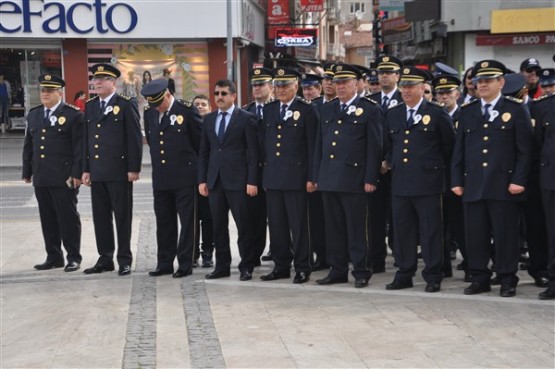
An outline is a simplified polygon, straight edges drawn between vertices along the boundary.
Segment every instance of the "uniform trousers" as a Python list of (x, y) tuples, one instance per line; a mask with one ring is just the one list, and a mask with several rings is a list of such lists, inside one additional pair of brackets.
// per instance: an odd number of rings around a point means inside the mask
[(98, 263), (103, 264), (108, 264), (113, 263), (113, 258), (115, 250), (115, 244), (112, 213), (115, 218), (118, 248), (117, 251), (117, 261), (120, 266), (131, 265), (133, 259), (130, 244), (132, 221), (133, 183), (126, 181), (96, 182), (93, 181), (91, 187), (91, 196), (95, 234), (98, 252), (100, 256)]
[(214, 241), (216, 253), (216, 262), (215, 271), (229, 272), (231, 263), (231, 256), (229, 230), (228, 226), (229, 222), (229, 211), (231, 210), (232, 215), (237, 226), (238, 234), (238, 243), (239, 253), (241, 260), (238, 266), (239, 270), (252, 272), (255, 264), (255, 251), (253, 245), (253, 233), (251, 216), (246, 191), (246, 187), (242, 190), (225, 190), (219, 177), (209, 193), (209, 200), (214, 229)]
[(264, 190), (261, 186), (259, 186), (257, 196), (252, 197), (248, 197), (248, 204), (251, 212), (253, 239), (253, 244), (255, 256), (255, 264), (260, 266), (260, 258), (264, 252), (266, 246), (267, 226), (267, 209), (266, 194)]
[(555, 287), (555, 190), (542, 190), (542, 195), (545, 214), (547, 230), (548, 257), (548, 271), (549, 275), (550, 285)]
[[(192, 265), (195, 237), (196, 211), (196, 201), (197, 189), (193, 187), (189, 188), (182, 188), (171, 190), (158, 190), (154, 189), (154, 209), (156, 217), (157, 228), (156, 232), (158, 249), (157, 250), (157, 265), (158, 269), (166, 271), (173, 271), (173, 265), (176, 255), (178, 260), (179, 270), (188, 271), (192, 270)], [(178, 217), (180, 226), (178, 238)]]
[(80, 218), (77, 208), (77, 199), (78, 189), (70, 189), (66, 187), (47, 187), (35, 186), (34, 189), (38, 204), (42, 230), (47, 256), (46, 262), (55, 262), (63, 260), (63, 253), (61, 247), (62, 241), (67, 253), (67, 261), (81, 263), (82, 257), (80, 253), (81, 233), (81, 225)]
[(527, 198), (523, 205), (523, 209), (526, 239), (528, 247), (529, 257), (528, 274), (534, 278), (547, 277), (547, 262), (548, 258), (547, 235), (545, 213), (542, 204), (542, 198), (539, 180), (539, 171), (532, 170), (526, 188)]
[(316, 191), (308, 194), (308, 201), (309, 233), (310, 244), (312, 250), (316, 255), (316, 259), (325, 262), (326, 260), (325, 224), (324, 207), (322, 197), (322, 192)]
[(380, 174), (380, 180), (378, 185), (376, 191), (368, 195), (369, 208), (370, 212), (368, 227), (370, 239), (371, 250), (371, 254), (369, 258), (369, 266), (377, 270), (383, 270), (385, 267), (385, 262), (387, 255), (387, 246), (386, 242), (387, 226), (389, 216), (391, 189), (391, 177), (389, 173), (384, 174)]
[(481, 200), (472, 202), (463, 202), (464, 212), (468, 267), (468, 271), (471, 275), (473, 281), (485, 286), (490, 284), (491, 271), (487, 268), (492, 252), (491, 236), (493, 235), (495, 246), (495, 254), (496, 272), (502, 284), (516, 286), (518, 282), (517, 272), (520, 254), (519, 237), (519, 213), (520, 203), (515, 201), (489, 200)]
[(196, 261), (199, 257), (201, 252), (200, 241), (202, 235), (202, 253), (212, 254), (214, 250), (213, 232), (213, 225), (209, 202), (209, 198), (199, 195), (197, 192), (197, 205), (195, 235), (195, 249), (194, 258)]
[(443, 195), (443, 213), (444, 235), (444, 258), (443, 271), (448, 272), (452, 270), (450, 257), (451, 247), (448, 241), (455, 242), (462, 256), (464, 261), (466, 261), (466, 244), (464, 228), (464, 221), (462, 199), (452, 193)]
[(297, 273), (303, 272), (307, 273), (311, 273), (311, 254), (309, 241), (308, 220), (308, 212), (307, 195), (306, 191), (289, 191), (273, 190), (267, 189), (266, 194), (268, 211), (270, 239), (272, 257), (275, 264), (274, 270), (279, 273), (289, 273), (291, 265), (291, 261), (294, 261), (294, 268)]
[(394, 279), (405, 282), (411, 280), (417, 269), (417, 246), (420, 240), (422, 255), (425, 266), (422, 272), (422, 276), (427, 283), (434, 282), (440, 283), (443, 277), (441, 272), (443, 260), (442, 194), (422, 196), (400, 196), (392, 195), (392, 204), (394, 239), (394, 258), (399, 268)]
[(348, 274), (350, 261), (353, 266), (352, 274), (356, 279), (361, 278), (369, 279), (372, 273), (368, 267), (369, 245), (367, 234), (367, 223), (368, 211), (366, 193), (329, 192), (322, 192), (325, 213), (327, 256), (327, 261), (331, 268), (329, 276), (333, 278), (345, 278)]

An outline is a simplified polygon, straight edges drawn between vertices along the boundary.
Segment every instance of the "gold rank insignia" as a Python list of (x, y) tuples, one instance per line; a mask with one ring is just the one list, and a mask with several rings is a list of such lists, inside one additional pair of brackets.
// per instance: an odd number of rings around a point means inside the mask
[(293, 118), (295, 121), (299, 119), (300, 117), (300, 113), (299, 111), (295, 111), (293, 114)]
[(285, 74), (285, 70), (281, 69), (280, 68), (277, 72), (278, 76), (279, 74), (280, 76)]
[(343, 69), (343, 68), (341, 65), (336, 67), (336, 71), (342, 71)]
[(489, 63), (485, 61), (486, 62), (482, 62), (481, 65), (481, 67), (484, 68), (488, 67)]
[(58, 121), (59, 125), (63, 125), (66, 121), (66, 118), (62, 116), (58, 118)]
[(103, 66), (99, 66), (97, 69), (97, 70), (102, 72), (103, 70), (104, 72), (104, 67)]
[(410, 73), (410, 69), (409, 68), (406, 68), (403, 70), (403, 74), (407, 74)]
[(385, 56), (387, 57), (383, 57), (382, 60), (385, 62), (389, 62), (389, 57)]
[(429, 115), (425, 115), (422, 119), (422, 121), (424, 125), (428, 125), (430, 123), (431, 117)]
[(260, 74), (260, 70), (258, 69), (257, 68), (254, 72), (255, 75), (259, 75)]
[(51, 80), (51, 76), (50, 75), (46, 75), (44, 78), (45, 80), (50, 81)]
[(113, 114), (117, 115), (118, 114), (120, 110), (119, 106), (115, 105), (113, 108)]
[(176, 120), (179, 125), (181, 125), (182, 124), (184, 119), (182, 115), (178, 115)]
[(511, 114), (508, 112), (507, 112), (503, 114), (502, 117), (503, 122), (508, 122), (511, 118)]
[(363, 113), (363, 109), (359, 107), (359, 109), (358, 107), (355, 111), (355, 115), (358, 116), (362, 115)]

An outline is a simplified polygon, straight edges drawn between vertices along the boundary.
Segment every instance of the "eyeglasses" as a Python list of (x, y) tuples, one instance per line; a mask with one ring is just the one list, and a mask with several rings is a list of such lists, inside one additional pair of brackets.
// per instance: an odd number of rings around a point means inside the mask
[(224, 91), (216, 91), (212, 94), (214, 94), (214, 96), (219, 96), (219, 95), (223, 96), (227, 96), (228, 94), (228, 92)]
[(429, 90), (424, 90), (424, 93), (426, 94), (430, 94), (433, 93)]
[(380, 85), (379, 82), (371, 82), (370, 85), (373, 86), (379, 86)]
[(93, 79), (93, 81), (101, 81), (99, 82), (110, 80), (115, 80), (111, 77), (107, 76), (94, 76)]

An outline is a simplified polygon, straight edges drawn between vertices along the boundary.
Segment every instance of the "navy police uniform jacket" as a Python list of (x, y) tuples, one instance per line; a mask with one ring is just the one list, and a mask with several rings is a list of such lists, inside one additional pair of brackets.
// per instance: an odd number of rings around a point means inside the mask
[(461, 113), (458, 120), (457, 136), (452, 160), (451, 175), (451, 187), (464, 187), (463, 201), (468, 202), (484, 200), (521, 201), (525, 199), (524, 194), (512, 195), (507, 191), (510, 183), (526, 187), (534, 149), (533, 131), (529, 115), (520, 100), (502, 96), (492, 110), (492, 117), (497, 111), (497, 116), (492, 121), (486, 121), (483, 117), (481, 106), (481, 100), (477, 99), (461, 107)]
[(27, 117), (27, 127), (25, 135), (23, 153), (23, 178), (32, 178), (33, 186), (47, 186), (52, 187), (65, 186), (69, 176), (80, 179), (82, 174), (82, 139), (84, 124), (84, 116), (77, 108), (61, 102), (55, 111), (51, 112), (49, 122), (44, 123), (44, 108), (42, 104), (30, 110)]
[(377, 186), (382, 155), (383, 114), (380, 107), (374, 102), (366, 98), (357, 96), (351, 105), (354, 109), (350, 107), (340, 112), (340, 100), (336, 99), (323, 105), (320, 112), (320, 122), (315, 146), (314, 169), (313, 181), (317, 183), (319, 191), (326, 191), (360, 193), (364, 193), (364, 184), (369, 183)]
[(257, 116), (241, 109), (236, 106), (224, 134), (222, 143), (218, 139), (215, 128), (219, 110), (215, 110), (204, 117), (203, 129), (199, 157), (198, 183), (207, 183), (209, 189), (213, 189), (219, 176), (225, 190), (237, 190), (246, 191), (246, 184), (258, 186), (259, 146), (257, 136)]
[(160, 120), (160, 113), (153, 108), (147, 108), (144, 114), (145, 133), (147, 142), (149, 144), (152, 164), (152, 172), (153, 188), (157, 190), (172, 190), (180, 188), (196, 186), (198, 169), (197, 164), (202, 128), (202, 119), (197, 109), (188, 102), (175, 99), (171, 109)]
[(101, 112), (99, 99), (96, 97), (87, 101), (85, 113), (87, 130), (85, 141), (85, 147), (84, 172), (90, 172), (91, 181), (127, 181), (127, 172), (140, 172), (142, 157), (142, 136), (137, 105), (135, 101), (116, 93), (107, 104), (105, 111)]
[(314, 147), (318, 122), (316, 107), (304, 99), (297, 96), (288, 108), (289, 112), (284, 120), (280, 120), (280, 101), (276, 100), (264, 106), (263, 120), (262, 124), (264, 137), (262, 149), (263, 155), (263, 188), (277, 190), (306, 190), (306, 181), (312, 181), (313, 169)]
[(531, 109), (532, 118), (535, 134), (541, 147), (540, 160), (540, 188), (548, 190), (555, 190), (555, 94), (551, 94), (540, 97), (532, 102)]
[[(402, 96), (399, 89), (396, 89), (396, 90), (393, 94), (391, 99), (388, 102), (388, 108), (391, 108), (403, 102)], [(366, 97), (376, 102), (381, 108), (382, 104), (382, 92), (378, 92), (376, 93), (367, 95)]]
[(424, 99), (414, 114), (416, 122), (407, 128), (407, 106), (403, 103), (389, 109), (385, 116), (385, 128), (386, 132), (385, 141), (385, 160), (390, 164), (392, 179), (392, 194), (399, 196), (425, 196), (442, 193), (445, 188), (445, 170), (450, 163), (450, 159), (455, 137), (455, 133), (451, 118), (441, 105), (434, 102), (429, 102)]

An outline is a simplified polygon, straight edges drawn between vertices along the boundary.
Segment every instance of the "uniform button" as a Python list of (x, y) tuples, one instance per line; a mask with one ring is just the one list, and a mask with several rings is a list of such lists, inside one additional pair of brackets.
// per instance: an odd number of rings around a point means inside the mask
[(44, 150), (45, 147), (44, 146), (40, 146), (40, 149), (43, 150)]
[(336, 142), (332, 142), (332, 146), (336, 146), (338, 144)]
[(411, 131), (407, 130), (406, 129), (405, 134), (409, 135), (407, 134), (410, 134), (410, 132)]
[(163, 136), (164, 134), (164, 132), (160, 132), (160, 136)]
[(488, 136), (484, 136), (483, 139), (484, 141), (488, 141), (489, 139), (489, 137)]
[(99, 137), (99, 135), (95, 135), (95, 138), (98, 139)]
[(405, 163), (407, 163), (409, 161), (408, 158), (404, 158), (403, 161)]
[(283, 138), (282, 137), (282, 136), (278, 134), (277, 137), (279, 139)]
[(333, 133), (336, 135), (340, 134), (339, 133), (339, 131), (337, 130)]
[(164, 152), (166, 151), (162, 150), (160, 152), (162, 155), (166, 153)]
[(483, 168), (484, 167), (487, 167), (489, 165), (487, 164), (489, 163), (486, 162), (482, 163)]
[(358, 163), (354, 163), (354, 166), (357, 167), (358, 165)]
[(490, 126), (488, 124), (484, 124), (483, 126), (484, 128), (488, 128)]
[(161, 163), (164, 164), (167, 162), (165, 160), (161, 160)]
[(485, 154), (489, 153), (488, 152), (488, 150), (487, 149), (483, 149), (482, 153), (483, 152)]
[(276, 147), (280, 147), (282, 145), (279, 143), (280, 142), (276, 143)]
[(45, 137), (43, 136), (41, 136), (41, 140), (45, 140)]
[(330, 157), (330, 159), (334, 159), (336, 157), (332, 154), (328, 157)]
[(280, 125), (277, 126), (278, 129), (282, 129), (282, 126)]
[(95, 143), (94, 148), (98, 149), (99, 145), (97, 143), (96, 145)]
[(43, 154), (40, 155), (41, 158), (45, 158), (45, 155)]
[(408, 149), (403, 149), (403, 153), (408, 153)]
[(408, 138), (407, 140), (406, 138), (403, 142), (405, 143), (403, 144), (408, 144), (409, 142)]
[(280, 157), (278, 156), (280, 156), (280, 152), (276, 152), (276, 156)]
[(102, 126), (99, 124), (97, 124), (97, 128), (100, 128)]
[(46, 129), (42, 129), (42, 133), (45, 133), (46, 131)]
[(160, 145), (163, 145), (164, 143), (164, 141), (160, 141)]
[(342, 120), (338, 120), (337, 124), (338, 122), (338, 124), (342, 124)]
[(99, 155), (95, 155), (94, 158), (97, 159), (99, 158)]

